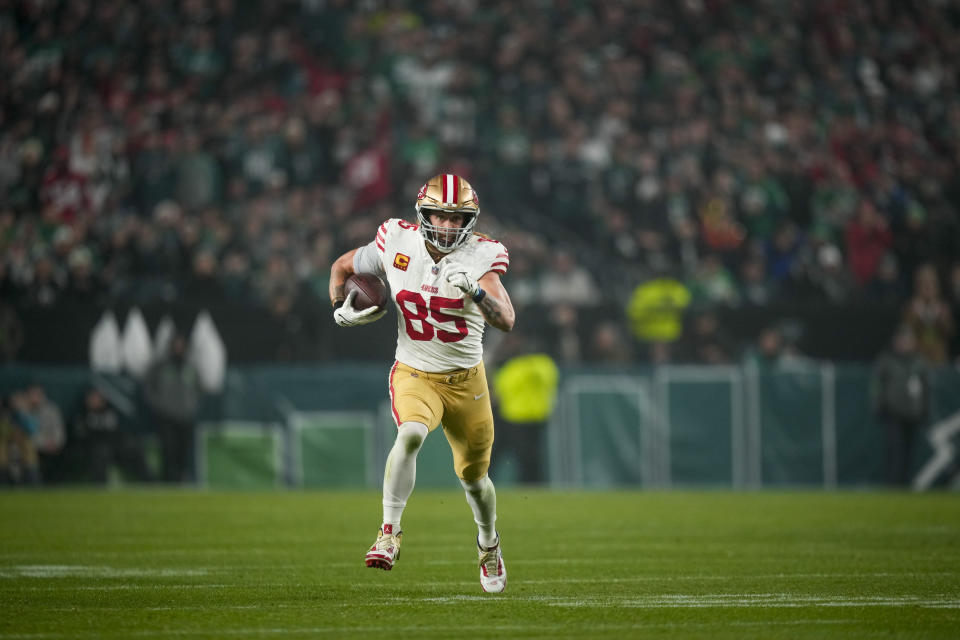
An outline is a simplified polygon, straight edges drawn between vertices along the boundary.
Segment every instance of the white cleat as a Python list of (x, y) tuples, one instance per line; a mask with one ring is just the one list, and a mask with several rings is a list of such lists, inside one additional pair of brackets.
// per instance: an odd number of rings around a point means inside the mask
[(399, 555), (402, 536), (402, 531), (393, 532), (392, 525), (384, 525), (379, 531), (377, 539), (367, 552), (365, 558), (366, 567), (383, 569), (388, 571), (392, 569), (394, 563)]
[(500, 540), (498, 535), (496, 544), (492, 547), (486, 549), (478, 543), (480, 582), (484, 592), (499, 593), (504, 591), (507, 579), (507, 574), (500, 547)]

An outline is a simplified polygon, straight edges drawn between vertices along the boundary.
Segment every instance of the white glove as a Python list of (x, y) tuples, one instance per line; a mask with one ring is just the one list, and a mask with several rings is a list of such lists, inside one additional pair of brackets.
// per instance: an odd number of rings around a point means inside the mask
[(456, 287), (465, 294), (473, 299), (480, 291), (480, 287), (477, 281), (468, 274), (466, 267), (455, 262), (447, 262), (443, 268), (442, 273), (442, 277), (449, 283)]
[(362, 310), (355, 310), (352, 305), (353, 300), (356, 295), (356, 290), (350, 292), (341, 306), (334, 311), (334, 318), (337, 324), (344, 327), (358, 326), (368, 324), (377, 321), (387, 312), (387, 308), (372, 307)]

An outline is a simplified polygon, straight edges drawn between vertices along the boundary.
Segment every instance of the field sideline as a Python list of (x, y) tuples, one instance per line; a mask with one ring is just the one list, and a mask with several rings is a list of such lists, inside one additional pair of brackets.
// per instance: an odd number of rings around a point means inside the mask
[(0, 639), (111, 638), (347, 638), (359, 637), (470, 638), (643, 637), (672, 638), (957, 638), (960, 627), (960, 496), (948, 494), (760, 492), (563, 492), (503, 490), (499, 493), (500, 528), (509, 578), (506, 594), (484, 595), (478, 584), (473, 522), (461, 492), (416, 491), (404, 517), (404, 548), (392, 573), (366, 569), (361, 560), (379, 525), (378, 492), (225, 493), (146, 489), (109, 492), (81, 490), (0, 493)]

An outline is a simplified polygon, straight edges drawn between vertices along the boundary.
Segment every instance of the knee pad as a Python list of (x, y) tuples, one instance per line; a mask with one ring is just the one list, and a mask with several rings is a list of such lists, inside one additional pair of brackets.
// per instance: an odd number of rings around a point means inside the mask
[(414, 454), (419, 451), (426, 436), (429, 432), (426, 426), (421, 423), (413, 422), (405, 422), (399, 427), (396, 441), (404, 453), (408, 455)]

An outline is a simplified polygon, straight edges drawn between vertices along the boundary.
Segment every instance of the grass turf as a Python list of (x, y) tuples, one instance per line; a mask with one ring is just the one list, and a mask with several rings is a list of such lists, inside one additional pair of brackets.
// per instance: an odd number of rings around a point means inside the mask
[(416, 491), (404, 517), (403, 552), (393, 572), (365, 569), (361, 559), (378, 526), (379, 495), (372, 492), (225, 493), (159, 490), (107, 491), (0, 492), (0, 638), (343, 638), (350, 637), (497, 638), (528, 637), (787, 638), (957, 638), (960, 628), (960, 500), (951, 494), (845, 493), (608, 492), (574, 493), (504, 490), (499, 493), (500, 527), (510, 581), (504, 595), (482, 594), (478, 583), (472, 518), (460, 492)]

